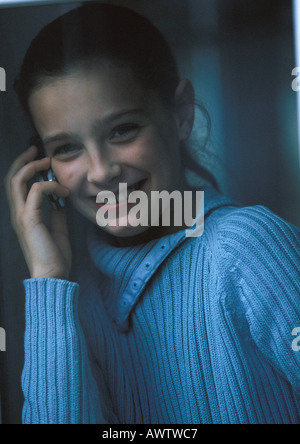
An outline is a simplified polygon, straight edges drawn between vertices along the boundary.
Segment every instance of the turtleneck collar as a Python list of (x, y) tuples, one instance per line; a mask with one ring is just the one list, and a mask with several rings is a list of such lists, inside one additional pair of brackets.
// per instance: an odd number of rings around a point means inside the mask
[[(166, 236), (133, 246), (120, 247), (116, 245), (111, 236), (107, 234), (97, 226), (95, 225), (91, 227), (88, 236), (88, 249), (93, 262), (101, 273), (103, 277), (103, 288), (101, 292), (101, 296), (108, 312), (115, 322), (120, 330), (124, 332), (128, 330), (128, 319), (131, 311), (145, 287), (147, 283), (165, 259), (169, 256), (172, 251), (188, 239), (184, 229)], [(204, 218), (207, 218), (212, 211), (223, 206), (236, 205), (236, 203), (216, 192), (213, 188), (209, 187), (204, 190)]]

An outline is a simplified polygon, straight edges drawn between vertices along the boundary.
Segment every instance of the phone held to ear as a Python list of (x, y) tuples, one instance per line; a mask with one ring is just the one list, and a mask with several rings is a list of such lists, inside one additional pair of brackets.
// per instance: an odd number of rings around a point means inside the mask
[[(42, 182), (47, 181), (51, 182), (54, 181), (58, 182), (51, 167), (47, 171), (42, 171), (35, 176), (35, 181)], [(51, 207), (57, 210), (65, 208), (66, 202), (64, 198), (60, 198), (55, 194), (53, 193), (47, 196), (50, 203)], [(33, 145), (37, 147), (39, 152), (37, 158), (42, 159), (45, 155), (44, 148), (41, 140), (38, 135), (33, 135), (29, 140), (28, 146), (33, 146)]]

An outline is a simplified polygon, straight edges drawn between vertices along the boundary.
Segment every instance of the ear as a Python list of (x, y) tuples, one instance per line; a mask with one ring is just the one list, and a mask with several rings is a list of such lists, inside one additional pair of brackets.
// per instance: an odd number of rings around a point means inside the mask
[(176, 118), (178, 128), (178, 132), (180, 141), (184, 141), (189, 138), (193, 127), (194, 121), (194, 102), (195, 94), (193, 86), (191, 82), (187, 79), (182, 79), (178, 85), (175, 92)]

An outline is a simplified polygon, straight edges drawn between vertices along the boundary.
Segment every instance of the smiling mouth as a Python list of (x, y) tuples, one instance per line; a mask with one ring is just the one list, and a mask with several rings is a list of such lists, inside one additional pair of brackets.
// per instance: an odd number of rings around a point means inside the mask
[(105, 204), (107, 208), (112, 207), (117, 207), (121, 204), (127, 202), (128, 200), (129, 195), (134, 191), (136, 191), (141, 190), (147, 179), (143, 179), (127, 188), (127, 192), (126, 190), (116, 193), (117, 194), (113, 193), (115, 195), (113, 196), (109, 196), (105, 197), (106, 202), (102, 203), (97, 203), (96, 200), (97, 196), (95, 196), (91, 197), (91, 199), (95, 205), (99, 208), (103, 207)]

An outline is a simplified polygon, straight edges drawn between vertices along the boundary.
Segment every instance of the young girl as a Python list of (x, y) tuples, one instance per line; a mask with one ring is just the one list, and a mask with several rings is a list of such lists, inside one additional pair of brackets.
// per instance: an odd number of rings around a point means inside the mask
[[(125, 8), (94, 3), (69, 12), (44, 28), (32, 43), (25, 57), (16, 85), (18, 95), (43, 145), (46, 157), (38, 159), (38, 147), (32, 146), (15, 160), (5, 179), (12, 221), (32, 277), (24, 282), (26, 295), (25, 361), (22, 379), (24, 396), (23, 423), (159, 423), (164, 424), (197, 423), (298, 423), (300, 415), (300, 355), (293, 346), (295, 332), (300, 323), (299, 294), (300, 234), (298, 229), (261, 206), (244, 208), (218, 193), (215, 181), (205, 169), (191, 161), (188, 150), (188, 140), (194, 123), (194, 90), (188, 79), (180, 80), (176, 64), (163, 36), (144, 18)], [(204, 188), (204, 231), (202, 235), (189, 237), (185, 234), (189, 224), (162, 223), (162, 209), (157, 224), (131, 224), (129, 194), (137, 190), (147, 197), (150, 221), (152, 192), (193, 191), (193, 208), (197, 208), (195, 193), (186, 180), (186, 166), (192, 167), (212, 185)], [(89, 259), (84, 259), (76, 282), (70, 282), (71, 254), (65, 209), (51, 210), (51, 225), (48, 229), (43, 221), (42, 204), (45, 197), (54, 193), (60, 199), (68, 199), (91, 223), (88, 239)], [(117, 200), (108, 202), (108, 208), (115, 211), (115, 223), (100, 228), (97, 222), (97, 213), (103, 206), (97, 197), (103, 191), (115, 194)], [(36, 174), (48, 170), (51, 165), (58, 181), (35, 182), (28, 190), (28, 183)], [(119, 193), (119, 184), (127, 184), (128, 195)]]

